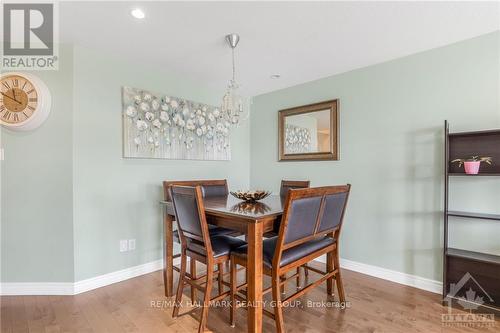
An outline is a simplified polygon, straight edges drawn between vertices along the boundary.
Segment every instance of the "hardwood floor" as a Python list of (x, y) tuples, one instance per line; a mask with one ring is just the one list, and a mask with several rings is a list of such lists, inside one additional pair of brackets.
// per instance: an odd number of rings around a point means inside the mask
[[(74, 296), (1, 296), (1, 333), (34, 332), (144, 332), (196, 332), (198, 325), (197, 319), (200, 311), (175, 319), (171, 318), (173, 298), (169, 299), (164, 297), (162, 272), (160, 271)], [(330, 300), (326, 295), (326, 284), (299, 299), (301, 306), (296, 308), (290, 307), (284, 310), (285, 327), (288, 333), (299, 332), (420, 332), (424, 333), (441, 332), (449, 333), (462, 332), (500, 332), (500, 323), (497, 319), (495, 327), (484, 328), (442, 327), (441, 314), (447, 313), (447, 308), (441, 306), (439, 295), (389, 282), (346, 270), (343, 272), (347, 299), (350, 303), (350, 308), (342, 310), (336, 308), (314, 307), (308, 306), (308, 301), (319, 302)], [(238, 308), (235, 328), (229, 327), (229, 309), (222, 306), (218, 308), (210, 308), (208, 326), (213, 332), (233, 333), (246, 331), (246, 311)], [(275, 332), (274, 322), (264, 316), (264, 332)], [(189, 301), (189, 288), (186, 288), (184, 302)], [(314, 279), (316, 275), (311, 272), (309, 278)], [(291, 283), (287, 288), (291, 291), (293, 287)]]

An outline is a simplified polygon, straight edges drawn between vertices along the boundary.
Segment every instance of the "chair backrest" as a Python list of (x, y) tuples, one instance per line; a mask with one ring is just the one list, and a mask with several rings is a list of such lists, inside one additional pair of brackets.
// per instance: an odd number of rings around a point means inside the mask
[(309, 188), (310, 184), (310, 181), (300, 181), (286, 180), (282, 180), (281, 182), (280, 193), (281, 198), (285, 198), (288, 192), (288, 190), (292, 189), (303, 188)]
[(202, 191), (200, 186), (193, 187), (185, 186), (172, 185), (168, 187), (174, 208), (182, 246), (185, 247), (189, 241), (195, 241), (198, 246), (206, 247), (206, 253), (211, 253), (211, 247), (208, 226), (205, 216), (205, 212), (203, 202)]
[(169, 187), (173, 185), (188, 186), (201, 186), (202, 192), (203, 197), (222, 196), (227, 196), (229, 193), (228, 189), (227, 180), (223, 179), (224, 180), (198, 180), (176, 181), (163, 181), (164, 197), (164, 201), (171, 201)]
[(280, 228), (275, 256), (276, 263), (280, 262), (281, 252), (285, 250), (322, 236), (329, 234), (338, 240), (350, 191), (351, 185), (347, 185), (300, 189), (290, 189), (285, 204), (284, 212)]

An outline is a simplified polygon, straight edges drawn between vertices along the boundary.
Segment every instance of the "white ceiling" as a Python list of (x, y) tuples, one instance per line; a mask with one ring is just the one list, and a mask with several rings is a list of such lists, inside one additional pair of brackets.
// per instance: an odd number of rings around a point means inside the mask
[[(224, 42), (225, 33), (236, 32), (242, 36), (237, 51), (237, 75), (245, 95), (252, 96), (434, 48), (500, 29), (499, 2), (271, 2), (65, 2), (60, 5), (60, 32), (62, 40), (97, 49), (139, 64), (148, 64), (167, 74), (181, 75), (191, 80), (222, 91), (230, 76), (230, 50)], [(146, 12), (146, 18), (141, 21), (131, 17), (130, 10), (138, 6)], [(282, 78), (273, 80), (270, 75), (280, 73)]]

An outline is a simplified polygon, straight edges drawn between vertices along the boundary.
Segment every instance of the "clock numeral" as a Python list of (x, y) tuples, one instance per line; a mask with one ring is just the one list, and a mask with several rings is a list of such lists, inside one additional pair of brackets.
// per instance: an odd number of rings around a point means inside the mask
[(5, 88), (6, 86), (6, 89), (10, 89), (11, 88), (9, 84), (6, 82), (4, 82), (2, 83)]
[(9, 120), (11, 115), (12, 114), (8, 111), (6, 111), (3, 117), (5, 119)]
[(0, 108), (0, 113), (5, 111), (6, 109), (4, 105), (1, 105)]
[(30, 118), (29, 117), (26, 113), (27, 112), (23, 112), (23, 114), (26, 118)]
[(17, 122), (19, 121), (19, 116), (16, 112), (13, 117), (14, 121)]
[(19, 87), (19, 83), (18, 79), (13, 79), (12, 81), (13, 87)]
[(32, 89), (27, 92), (28, 95), (34, 92), (34, 89)]
[(28, 108), (33, 111), (35, 110), (35, 108), (29, 105), (28, 104)]
[(27, 83), (27, 81), (24, 81), (24, 83), (21, 89), (24, 91), (24, 89)]
[(38, 99), (36, 98), (29, 98), (29, 102), (37, 102)]

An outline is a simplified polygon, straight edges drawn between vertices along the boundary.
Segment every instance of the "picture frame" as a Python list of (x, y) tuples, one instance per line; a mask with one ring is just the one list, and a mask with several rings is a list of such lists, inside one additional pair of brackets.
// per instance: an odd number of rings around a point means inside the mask
[(339, 160), (339, 100), (335, 99), (281, 110), (278, 113), (278, 131), (279, 161), (302, 161)]

